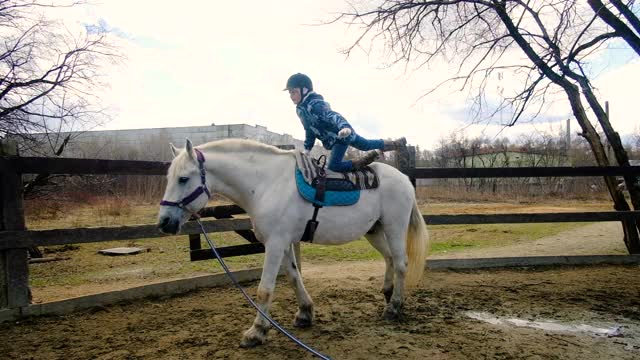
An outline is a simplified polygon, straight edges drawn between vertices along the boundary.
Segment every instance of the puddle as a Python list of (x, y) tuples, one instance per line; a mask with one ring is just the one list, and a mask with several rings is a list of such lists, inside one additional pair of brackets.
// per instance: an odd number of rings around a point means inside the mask
[(591, 334), (596, 336), (611, 337), (623, 337), (622, 326), (618, 325), (614, 325), (603, 327), (597, 327), (586, 324), (565, 324), (560, 322), (550, 321), (532, 321), (514, 318), (499, 318), (485, 312), (466, 312), (465, 315), (473, 319), (489, 323), (495, 325), (509, 325), (519, 327), (526, 327), (555, 332), (584, 333)]

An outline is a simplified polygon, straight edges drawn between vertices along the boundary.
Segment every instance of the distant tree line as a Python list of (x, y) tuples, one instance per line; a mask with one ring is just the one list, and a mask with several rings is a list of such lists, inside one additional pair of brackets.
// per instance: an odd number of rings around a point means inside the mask
[[(523, 135), (514, 139), (503, 137), (492, 138), (485, 136), (468, 137), (463, 133), (456, 131), (438, 139), (437, 143), (433, 149), (423, 149), (418, 146), (416, 148), (416, 167), (435, 167), (440, 168), (451, 167), (489, 167), (522, 166), (540, 167), (545, 166), (596, 166), (597, 163), (586, 140), (577, 134), (573, 135), (568, 144), (566, 135), (560, 134), (541, 133), (536, 135)], [(624, 145), (632, 160), (640, 160), (640, 130), (637, 130)], [(535, 154), (536, 156), (524, 157), (530, 161), (517, 164), (506, 164), (498, 160), (504, 157), (500, 155), (508, 152), (517, 152), (525, 154)], [(469, 161), (464, 162), (462, 159), (476, 157), (477, 162), (471, 166)], [(494, 155), (492, 156), (484, 156), (480, 159), (480, 155)]]

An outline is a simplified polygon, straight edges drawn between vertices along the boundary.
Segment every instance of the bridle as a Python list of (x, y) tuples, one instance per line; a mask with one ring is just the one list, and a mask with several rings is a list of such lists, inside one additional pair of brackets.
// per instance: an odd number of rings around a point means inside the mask
[(201, 151), (197, 149), (194, 149), (198, 163), (199, 168), (200, 172), (201, 184), (188, 195), (178, 202), (169, 201), (163, 199), (160, 203), (161, 206), (172, 206), (180, 208), (189, 211), (185, 206), (192, 202), (205, 192), (209, 200), (211, 198), (211, 194), (206, 185), (206, 171), (204, 167), (205, 158)]

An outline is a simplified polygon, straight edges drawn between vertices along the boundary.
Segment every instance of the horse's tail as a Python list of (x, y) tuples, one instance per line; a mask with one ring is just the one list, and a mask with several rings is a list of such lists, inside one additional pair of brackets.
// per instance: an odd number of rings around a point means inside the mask
[(421, 279), (425, 269), (428, 247), (429, 235), (422, 215), (415, 200), (412, 208), (406, 242), (408, 260), (408, 264), (405, 279), (405, 287), (415, 287)]

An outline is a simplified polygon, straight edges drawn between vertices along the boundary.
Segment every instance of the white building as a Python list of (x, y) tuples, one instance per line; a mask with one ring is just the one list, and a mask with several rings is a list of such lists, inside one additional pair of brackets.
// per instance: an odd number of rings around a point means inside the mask
[[(169, 148), (169, 143), (173, 143), (177, 147), (183, 147), (187, 138), (191, 140), (194, 145), (202, 144), (210, 141), (228, 138), (236, 138), (249, 139), (272, 145), (292, 145), (298, 149), (303, 149), (303, 141), (294, 138), (288, 134), (280, 134), (268, 131), (266, 127), (258, 125), (236, 124), (215, 125), (209, 126), (199, 126), (160, 128), (96, 131), (91, 131), (72, 133), (73, 139), (66, 148), (64, 152), (64, 157), (97, 158), (143, 160), (171, 160), (171, 154)], [(64, 138), (67, 134), (55, 134), (60, 139)]]

